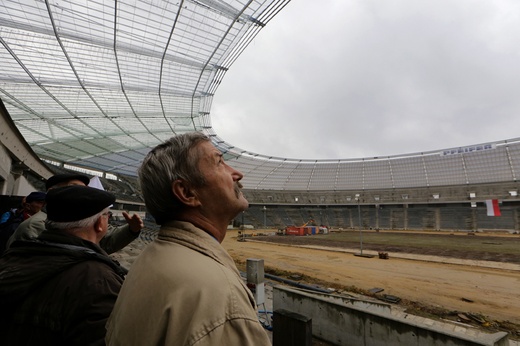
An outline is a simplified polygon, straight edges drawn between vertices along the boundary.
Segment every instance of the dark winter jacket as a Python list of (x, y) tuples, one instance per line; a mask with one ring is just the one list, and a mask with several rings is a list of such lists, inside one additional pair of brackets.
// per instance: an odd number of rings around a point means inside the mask
[(43, 232), (36, 241), (16, 241), (0, 260), (0, 344), (5, 345), (104, 345), (105, 324), (111, 312), (123, 281), (125, 270), (109, 258), (107, 254), (97, 245), (83, 239), (56, 231), (49, 230)]
[[(7, 247), (8, 242), (10, 238), (18, 227), (26, 218), (24, 213), (20, 210), (13, 211), (8, 211), (9, 216), (4, 222), (0, 224), (0, 257), (4, 253)], [(5, 218), (5, 214), (1, 216)]]

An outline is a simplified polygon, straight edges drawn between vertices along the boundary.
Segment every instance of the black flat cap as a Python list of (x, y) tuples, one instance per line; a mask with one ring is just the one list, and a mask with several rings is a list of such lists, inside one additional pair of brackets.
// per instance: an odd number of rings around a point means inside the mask
[(61, 183), (72, 180), (78, 180), (82, 182), (86, 185), (88, 185), (90, 181), (89, 177), (83, 174), (77, 173), (65, 173), (63, 174), (58, 174), (53, 176), (47, 180), (46, 184), (46, 188), (47, 190), (52, 187), (60, 183)]
[(26, 197), (26, 202), (29, 203), (33, 202), (34, 201), (45, 201), (46, 199), (46, 193), (42, 192), (32, 192), (27, 196)]
[(60, 222), (71, 222), (85, 219), (98, 213), (111, 205), (115, 202), (115, 196), (109, 192), (85, 186), (74, 185), (56, 188), (49, 190), (46, 197), (47, 205), (47, 219), (51, 221)]

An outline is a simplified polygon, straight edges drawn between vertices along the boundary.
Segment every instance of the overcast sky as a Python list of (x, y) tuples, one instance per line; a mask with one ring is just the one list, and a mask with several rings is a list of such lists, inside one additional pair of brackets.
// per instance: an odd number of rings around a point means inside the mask
[(338, 159), (394, 155), (463, 146), (520, 137), (520, 2), (516, 0), (322, 0), (293, 0), (264, 28), (229, 70), (214, 97), (212, 109), (212, 124), (217, 134), (228, 143), (255, 153), (280, 157), (314, 159)]

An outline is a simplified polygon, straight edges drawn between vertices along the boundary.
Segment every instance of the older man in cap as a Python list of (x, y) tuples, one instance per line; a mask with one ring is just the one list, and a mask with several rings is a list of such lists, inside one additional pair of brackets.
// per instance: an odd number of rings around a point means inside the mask
[(147, 209), (161, 226), (157, 239), (146, 247), (133, 264), (126, 279), (107, 325), (107, 344), (116, 346), (147, 345), (180, 345), (215, 346), (227, 345), (256, 346), (270, 346), (271, 342), (258, 319), (254, 297), (243, 281), (232, 258), (221, 245), (231, 220), (248, 207), (248, 202), (242, 194), (240, 181), (244, 175), (225, 163), (221, 153), (204, 134), (195, 132), (176, 136), (156, 147), (146, 156), (139, 170), (139, 178)]
[(26, 197), (25, 206), (25, 212), (23, 212), (27, 215), (23, 219), (27, 219), (32, 216), (41, 211), (45, 204), (46, 193), (37, 191), (33, 192), (32, 192)]
[[(136, 214), (130, 216), (127, 212), (122, 212), (127, 224), (123, 226), (117, 227), (109, 225), (107, 236), (102, 239), (100, 245), (106, 252), (110, 254), (121, 249), (137, 238), (144, 225), (140, 217)], [(9, 240), (7, 244), (7, 248), (11, 247), (12, 243), (18, 240), (31, 239), (37, 238), (41, 232), (45, 229), (45, 220), (47, 216), (44, 211), (41, 211), (29, 219), (21, 223)], [(56, 174), (46, 181), (46, 187), (47, 191), (58, 187), (78, 185), (79, 186), (88, 186), (90, 180), (86, 175), (73, 173)]]
[(47, 194), (47, 213), (46, 230), (35, 240), (17, 241), (0, 260), (0, 340), (3, 345), (104, 345), (105, 324), (121, 287), (125, 271), (97, 245), (107, 232), (109, 206), (115, 202), (115, 196), (104, 191), (84, 186), (69, 186), (49, 190)]
[(17, 209), (8, 211), (7, 219), (3, 214), (2, 218), (6, 218), (6, 220), (0, 224), (0, 255), (2, 255), (7, 247), (10, 240), (15, 231), (24, 220), (27, 220), (34, 215), (41, 211), (45, 204), (45, 200), (46, 194), (43, 192), (32, 192), (23, 199), (21, 207)]

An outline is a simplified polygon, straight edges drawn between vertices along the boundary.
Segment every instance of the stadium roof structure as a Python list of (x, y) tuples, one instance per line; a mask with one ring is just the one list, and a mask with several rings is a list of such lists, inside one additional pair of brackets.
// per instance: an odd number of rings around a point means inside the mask
[(218, 0), (119, 0), (111, 1), (89, 0), (46, 0), (42, 1), (0, 0), (0, 66), (0, 97), (18, 130), (40, 158), (116, 174), (135, 176), (137, 167), (150, 149), (173, 135), (190, 131), (200, 131), (206, 133), (234, 167), (245, 173), (244, 186), (250, 189), (297, 190), (336, 190), (442, 186), (502, 182), (516, 182), (520, 169), (520, 139), (431, 152), (361, 159), (315, 160), (300, 160), (263, 156), (235, 147), (218, 137), (211, 126), (210, 115), (212, 98), (226, 72), (263, 27), (287, 4), (289, 0), (226, 1)]
[(214, 92), (228, 69), (259, 31), (289, 1), (281, 0), (252, 1), (188, 0), (171, 1), (157, 0), (122, 0), (112, 1), (78, 0), (42, 1), (0, 0), (0, 61), (2, 68), (0, 79), (0, 95), (12, 119), (26, 140), (40, 157), (110, 172), (135, 175), (137, 166), (149, 149), (176, 134), (191, 131), (203, 131), (226, 150), (233, 146), (223, 143), (212, 130), (209, 113)]

